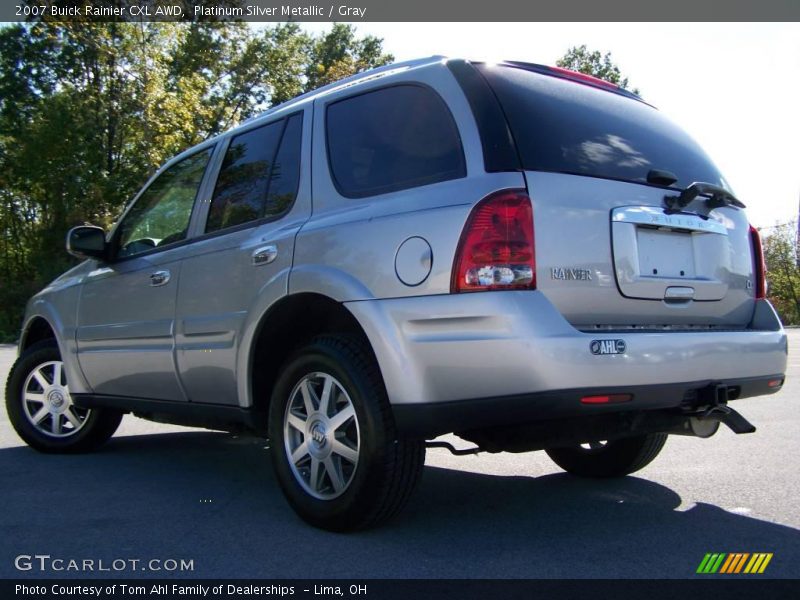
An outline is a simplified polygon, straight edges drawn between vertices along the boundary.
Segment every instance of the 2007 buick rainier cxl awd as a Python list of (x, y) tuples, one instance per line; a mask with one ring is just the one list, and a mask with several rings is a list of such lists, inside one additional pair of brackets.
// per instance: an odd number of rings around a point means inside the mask
[(68, 235), (67, 250), (85, 260), (37, 294), (28, 304), (18, 358), (7, 383), (7, 406), (12, 424), (26, 443), (43, 452), (89, 451), (111, 437), (125, 412), (152, 420), (227, 430), (246, 428), (269, 436), (275, 474), (291, 506), (308, 522), (334, 531), (376, 525), (401, 510), (421, 475), (427, 441), (451, 431), (486, 452), (545, 450), (562, 469), (579, 476), (610, 477), (630, 474), (654, 460), (670, 434), (710, 437), (722, 422), (738, 434), (755, 430), (730, 402), (777, 391), (784, 383), (788, 340), (766, 296), (760, 238), (716, 167), (688, 136), (642, 99), (611, 84), (577, 73), (526, 63), (488, 64), (435, 57), (375, 69), (300, 97), (173, 158), (146, 184), (107, 236), (99, 227), (75, 227)]

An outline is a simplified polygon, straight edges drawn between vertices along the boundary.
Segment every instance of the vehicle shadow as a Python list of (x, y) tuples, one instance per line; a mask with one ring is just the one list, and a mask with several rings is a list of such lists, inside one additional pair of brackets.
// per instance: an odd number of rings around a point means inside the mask
[[(336, 578), (570, 578), (691, 577), (706, 552), (775, 552), (765, 576), (795, 577), (800, 550), (800, 531), (728, 512), (712, 505), (700, 504), (678, 512), (682, 499), (667, 487), (636, 477), (607, 481), (581, 480), (561, 473), (535, 477), (507, 477), (428, 467), (410, 505), (394, 522), (376, 530), (344, 535), (309, 528), (290, 511), (273, 476), (264, 440), (218, 433), (192, 432), (117, 437), (95, 454), (68, 456), (39, 454), (25, 447), (0, 449), (4, 509), (0, 515), (0, 577), (93, 577), (116, 576)], [(136, 571), (98, 572), (16, 570), (15, 556), (44, 554), (68, 560), (102, 559), (107, 566), (113, 559), (192, 559), (194, 570), (180, 573)]]

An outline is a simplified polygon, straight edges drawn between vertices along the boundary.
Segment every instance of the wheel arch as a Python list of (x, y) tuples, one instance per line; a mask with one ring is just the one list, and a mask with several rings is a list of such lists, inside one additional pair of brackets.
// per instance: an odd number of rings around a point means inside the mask
[(48, 319), (40, 315), (35, 315), (28, 320), (23, 328), (19, 344), (19, 352), (23, 352), (35, 344), (52, 338), (58, 344), (58, 339), (55, 329)]
[(344, 304), (325, 295), (306, 292), (286, 296), (275, 302), (261, 317), (256, 327), (249, 348), (247, 359), (246, 395), (243, 404), (253, 408), (263, 415), (267, 413), (272, 389), (283, 365), (297, 350), (319, 334), (349, 334), (360, 338), (366, 343), (374, 360), (374, 352), (367, 336), (357, 319)]

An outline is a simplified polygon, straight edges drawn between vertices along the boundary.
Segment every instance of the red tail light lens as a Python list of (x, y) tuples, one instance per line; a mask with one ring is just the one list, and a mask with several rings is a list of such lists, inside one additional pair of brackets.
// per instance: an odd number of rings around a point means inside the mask
[(755, 267), (756, 289), (756, 299), (766, 299), (766, 268), (761, 240), (759, 231), (751, 225), (749, 229), (753, 253)]
[(534, 229), (531, 200), (525, 190), (502, 190), (483, 199), (472, 210), (462, 233), (455, 257), (451, 288), (452, 293), (476, 291), (520, 289), (535, 289)]

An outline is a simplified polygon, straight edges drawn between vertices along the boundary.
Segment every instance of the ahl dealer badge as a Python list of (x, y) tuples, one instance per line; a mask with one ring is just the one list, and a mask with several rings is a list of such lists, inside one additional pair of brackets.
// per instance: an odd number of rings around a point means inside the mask
[(626, 344), (624, 340), (618, 339), (611, 339), (607, 340), (592, 340), (590, 344), (590, 350), (593, 355), (605, 355), (624, 354), (626, 351)]

